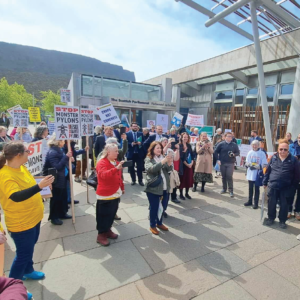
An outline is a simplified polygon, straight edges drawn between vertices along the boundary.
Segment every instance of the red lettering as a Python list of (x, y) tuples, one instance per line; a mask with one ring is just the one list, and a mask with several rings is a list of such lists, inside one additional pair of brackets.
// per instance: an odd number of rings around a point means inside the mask
[(40, 141), (36, 143), (37, 147), (37, 152), (40, 152), (41, 150), (42, 141)]
[(34, 144), (30, 144), (28, 147), (29, 152), (30, 150), (29, 156), (31, 156), (34, 152)]

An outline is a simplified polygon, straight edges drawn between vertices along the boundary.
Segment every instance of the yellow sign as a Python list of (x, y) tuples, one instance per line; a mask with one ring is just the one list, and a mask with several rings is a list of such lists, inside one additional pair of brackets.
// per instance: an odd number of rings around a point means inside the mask
[(29, 114), (30, 123), (31, 122), (41, 122), (40, 108), (38, 107), (30, 107), (28, 108)]

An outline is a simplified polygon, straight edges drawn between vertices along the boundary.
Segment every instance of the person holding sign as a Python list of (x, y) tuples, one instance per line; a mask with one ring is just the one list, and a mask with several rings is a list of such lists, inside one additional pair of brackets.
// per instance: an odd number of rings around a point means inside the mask
[(28, 132), (26, 127), (18, 127), (16, 131), (17, 132), (14, 137), (14, 140), (19, 140), (26, 143), (30, 143), (32, 140), (32, 138), (29, 132)]
[(37, 184), (34, 178), (24, 165), (28, 160), (28, 155), (30, 151), (20, 142), (11, 142), (4, 146), (3, 152), (0, 156), (0, 202), (4, 212), (6, 225), (9, 232), (16, 246), (16, 256), (10, 270), (9, 277), (17, 279), (27, 279), (39, 280), (44, 278), (45, 274), (34, 270), (33, 265), (33, 256), (34, 248), (39, 236), (41, 221), (43, 217), (44, 208), (42, 198), (39, 192), (45, 187), (51, 186), (54, 180), (54, 176), (47, 176)]
[(97, 200), (96, 209), (96, 217), (97, 225), (96, 227), (98, 231), (97, 242), (98, 243), (104, 246), (109, 246), (110, 242), (107, 239), (117, 239), (118, 235), (111, 231), (111, 227), (114, 221), (118, 208), (121, 196), (121, 195), (125, 193), (123, 180), (122, 177), (122, 166), (125, 161), (118, 162), (117, 159), (119, 153), (117, 144), (107, 144), (104, 149), (96, 168), (98, 183), (96, 193)]

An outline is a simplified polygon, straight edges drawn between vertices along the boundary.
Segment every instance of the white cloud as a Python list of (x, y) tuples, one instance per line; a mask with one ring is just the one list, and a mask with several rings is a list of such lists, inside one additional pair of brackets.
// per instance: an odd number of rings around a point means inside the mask
[(2, 11), (0, 21), (0, 40), (7, 42), (15, 43), (68, 52), (94, 57), (102, 61), (120, 65), (135, 73), (138, 82), (199, 61), (227, 51), (229, 48), (220, 46), (219, 42), (204, 37), (200, 30), (205, 30), (199, 13), (199, 24), (197, 28), (194, 22), (187, 19), (178, 19), (181, 10), (188, 9), (184, 5), (173, 0), (116, 0), (62, 1), (54, 0), (50, 1), (28, 0), (11, 2), (0, 0), (0, 10)]

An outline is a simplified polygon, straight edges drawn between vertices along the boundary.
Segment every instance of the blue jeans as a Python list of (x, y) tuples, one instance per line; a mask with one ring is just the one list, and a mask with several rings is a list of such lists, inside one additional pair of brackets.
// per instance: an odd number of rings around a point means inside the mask
[[(158, 217), (158, 212), (159, 204), (161, 196), (153, 194), (154, 193), (147, 193), (148, 201), (149, 201), (150, 217), (150, 227), (155, 228), (157, 224), (158, 225), (162, 225), (163, 215), (159, 221)], [(163, 193), (163, 197), (162, 204), (164, 211), (166, 211), (168, 203), (169, 197), (169, 195), (166, 190)]]
[(20, 232), (9, 232), (16, 246), (16, 256), (12, 264), (9, 276), (11, 278), (18, 279), (22, 279), (24, 274), (29, 274), (34, 271), (33, 264), (33, 257), (34, 249), (35, 245), (38, 240), (40, 231), (40, 227), (41, 223), (39, 222), (36, 226), (28, 230)]

